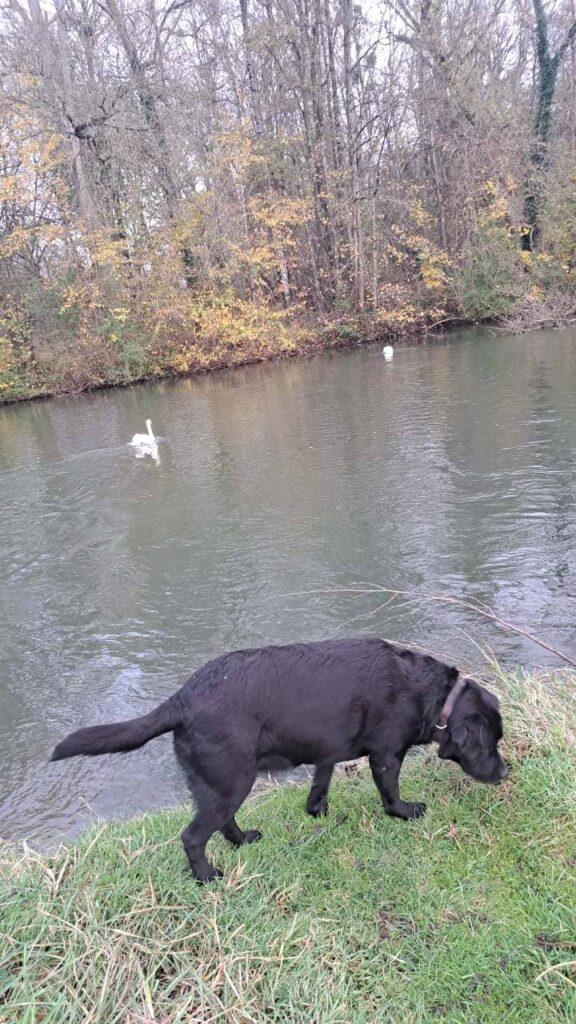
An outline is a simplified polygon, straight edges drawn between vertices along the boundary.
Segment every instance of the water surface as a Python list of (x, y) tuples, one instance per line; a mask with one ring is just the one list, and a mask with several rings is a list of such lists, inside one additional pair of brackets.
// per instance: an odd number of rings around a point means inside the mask
[[(206, 659), (232, 648), (367, 632), (421, 645), (474, 670), (492, 651), (505, 666), (555, 663), (553, 658), (521, 637), (509, 635), (460, 608), (437, 604), (382, 605), (382, 597), (326, 593), (361, 581), (393, 588), (448, 594), (484, 601), (500, 616), (537, 633), (575, 655), (576, 332), (562, 331), (511, 337), (472, 330), (423, 347), (398, 347), (391, 364), (374, 348), (160, 384), (0, 409), (0, 836), (50, 843), (74, 833), (95, 817), (123, 816), (180, 800), (184, 790), (166, 737), (131, 755), (46, 764), (52, 746), (78, 726), (142, 714), (173, 691)], [(137, 460), (125, 443), (149, 416), (164, 438), (159, 461)]]

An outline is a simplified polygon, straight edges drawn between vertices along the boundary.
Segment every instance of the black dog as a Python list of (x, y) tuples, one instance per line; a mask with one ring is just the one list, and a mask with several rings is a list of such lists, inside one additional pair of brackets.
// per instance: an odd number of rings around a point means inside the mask
[(386, 813), (405, 819), (416, 818), (426, 811), (423, 803), (406, 803), (400, 799), (398, 777), (405, 754), (415, 744), (439, 743), (439, 757), (456, 761), (467, 774), (482, 782), (496, 783), (507, 777), (507, 768), (497, 749), (503, 732), (497, 699), (475, 681), (459, 677), (458, 670), (429, 657), (396, 647), (378, 639), (348, 639), (237, 651), (217, 658), (198, 670), (178, 692), (146, 716), (125, 722), (95, 726), (74, 732), (55, 747), (51, 760), (136, 749), (157, 735), (173, 730), (175, 753), (185, 772), (197, 807), (197, 815), (181, 836), (195, 878), (204, 883), (222, 874), (205, 859), (206, 843), (217, 829), (234, 845), (260, 839), (259, 831), (241, 831), (234, 816), (251, 789), (258, 770), (312, 764), (316, 767), (306, 811), (315, 816), (327, 813), (327, 793), (335, 763), (367, 755)]

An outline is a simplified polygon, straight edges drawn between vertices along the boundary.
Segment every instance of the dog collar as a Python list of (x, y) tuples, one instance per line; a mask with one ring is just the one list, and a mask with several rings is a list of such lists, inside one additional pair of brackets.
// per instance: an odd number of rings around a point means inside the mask
[(447, 728), (449, 718), (453, 711), (456, 703), (463, 690), (466, 686), (468, 682), (467, 678), (461, 677), (454, 686), (450, 692), (441, 710), (439, 718), (435, 728), (442, 730)]

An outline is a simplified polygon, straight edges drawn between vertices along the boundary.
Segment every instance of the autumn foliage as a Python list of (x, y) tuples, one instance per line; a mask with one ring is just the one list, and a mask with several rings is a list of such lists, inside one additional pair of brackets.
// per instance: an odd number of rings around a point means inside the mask
[[(561, 321), (575, 308), (576, 166), (574, 159), (574, 82), (561, 45), (547, 127), (545, 159), (533, 159), (538, 135), (537, 23), (488, 0), (399, 5), (377, 8), (388, 20), (346, 0), (308, 6), (300, 0), (277, 0), (263, 7), (242, 0), (236, 12), (204, 0), (197, 4), (59, 0), (49, 7), (30, 0), (3, 8), (0, 50), (0, 400), (124, 383), (156, 376), (182, 374), (425, 330), (459, 320), (517, 317), (516, 323)], [(532, 191), (537, 167), (538, 246), (525, 216), (527, 181)], [(560, 40), (570, 36), (569, 11), (550, 25)]]

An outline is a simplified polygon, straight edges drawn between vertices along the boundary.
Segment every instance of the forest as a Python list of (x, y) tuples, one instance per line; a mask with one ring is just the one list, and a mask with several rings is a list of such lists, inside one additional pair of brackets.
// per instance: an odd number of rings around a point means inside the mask
[(3, 0), (0, 18), (0, 401), (67, 392), (284, 356), (332, 346), (415, 335), (456, 323), (494, 320), (515, 330), (567, 323), (576, 318), (576, 3), (572, 0), (381, 0), (68, 0)]

